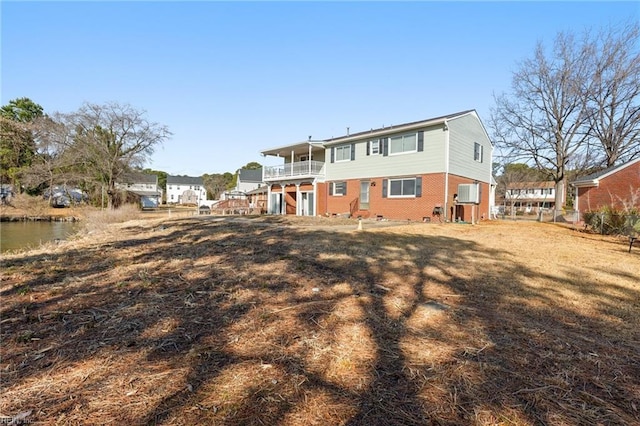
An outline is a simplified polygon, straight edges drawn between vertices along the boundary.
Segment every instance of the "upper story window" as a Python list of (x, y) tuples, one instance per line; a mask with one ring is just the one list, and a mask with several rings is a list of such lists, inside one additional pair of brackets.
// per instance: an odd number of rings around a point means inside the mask
[(474, 161), (482, 163), (483, 161), (483, 146), (475, 141), (474, 146)]
[(309, 156), (310, 155), (303, 155), (299, 156), (299, 161), (306, 161), (313, 160), (313, 155)]
[(378, 138), (378, 140), (373, 140), (368, 142), (369, 144), (369, 155), (377, 155), (381, 153), (381, 142)]
[(418, 150), (417, 137), (416, 133), (403, 135), (390, 137), (389, 142), (389, 151), (390, 155), (410, 152), (417, 152)]
[(336, 162), (345, 161), (350, 161), (352, 157), (351, 152), (352, 147), (349, 143), (349, 145), (343, 145), (335, 147), (335, 160)]

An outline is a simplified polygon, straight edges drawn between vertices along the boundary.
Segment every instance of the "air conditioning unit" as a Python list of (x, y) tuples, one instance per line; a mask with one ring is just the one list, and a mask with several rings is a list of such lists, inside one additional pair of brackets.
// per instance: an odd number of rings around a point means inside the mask
[(457, 203), (462, 204), (476, 204), (480, 203), (480, 183), (474, 183), (472, 184), (459, 184), (457, 194)]

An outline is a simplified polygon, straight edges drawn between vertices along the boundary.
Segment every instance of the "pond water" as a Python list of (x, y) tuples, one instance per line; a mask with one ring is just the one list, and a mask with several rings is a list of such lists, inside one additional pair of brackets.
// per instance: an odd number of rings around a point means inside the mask
[(18, 222), (0, 222), (0, 252), (4, 252), (32, 248), (38, 247), (40, 244), (56, 240), (64, 240), (80, 229), (80, 225), (75, 222), (24, 221)]

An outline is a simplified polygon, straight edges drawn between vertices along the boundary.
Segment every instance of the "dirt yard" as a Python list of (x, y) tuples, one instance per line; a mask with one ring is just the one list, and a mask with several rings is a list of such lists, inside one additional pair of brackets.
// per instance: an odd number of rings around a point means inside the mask
[(486, 222), (475, 226), (459, 224), (400, 224), (363, 221), (363, 230), (358, 232), (356, 220), (196, 217), (131, 221), (89, 233), (85, 238), (2, 257), (1, 299), (1, 415), (45, 425), (368, 425), (640, 425), (640, 245), (628, 253), (628, 240), (586, 233), (553, 224), (501, 222)]

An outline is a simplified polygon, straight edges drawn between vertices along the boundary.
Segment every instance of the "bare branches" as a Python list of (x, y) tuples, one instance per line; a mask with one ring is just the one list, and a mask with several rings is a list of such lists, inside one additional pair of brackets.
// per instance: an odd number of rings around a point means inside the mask
[(640, 27), (638, 23), (632, 23), (619, 28), (610, 28), (602, 31), (588, 44), (591, 70), (589, 85), (585, 90), (585, 101), (588, 105), (591, 134), (600, 144), (603, 156), (602, 163), (605, 167), (611, 166), (620, 160), (625, 161), (638, 157), (640, 153), (640, 57), (637, 46), (640, 41)]
[[(24, 129), (24, 134), (33, 138), (35, 155), (29, 167), (24, 171), (25, 182), (32, 188), (65, 184), (77, 185), (94, 192), (103, 188), (107, 191), (111, 205), (115, 197), (115, 182), (133, 168), (141, 167), (154, 151), (155, 147), (171, 136), (167, 127), (148, 120), (144, 111), (137, 110), (130, 106), (113, 103), (101, 105), (87, 103), (74, 113), (38, 117), (29, 123), (19, 123), (11, 121), (15, 126), (29, 127)], [(3, 124), (2, 129), (11, 129)]]
[(622, 27), (604, 29), (594, 37), (588, 32), (579, 42), (572, 33), (559, 33), (549, 51), (540, 42), (537, 46), (532, 57), (521, 62), (513, 76), (511, 93), (494, 96), (496, 106), (492, 111), (490, 122), (498, 152), (513, 161), (524, 162), (548, 173), (556, 183), (556, 207), (563, 204), (564, 186), (569, 165), (585, 170), (601, 165), (608, 166), (640, 156), (640, 58), (636, 47), (640, 37), (640, 26), (636, 23)]
[(66, 119), (73, 130), (73, 150), (86, 166), (88, 164), (87, 172), (94, 173), (94, 178), (105, 186), (112, 202), (114, 196), (115, 182), (132, 168), (142, 166), (152, 153), (157, 145), (168, 139), (171, 134), (167, 127), (148, 120), (144, 111), (137, 110), (130, 106), (116, 103), (109, 103), (102, 105), (86, 103), (75, 113), (68, 115)]
[(581, 62), (580, 57), (581, 52), (575, 48), (573, 37), (561, 34), (555, 41), (552, 57), (548, 57), (542, 44), (538, 44), (533, 57), (522, 62), (519, 69), (513, 76), (513, 96), (502, 95), (496, 98), (496, 107), (492, 115), (492, 123), (495, 131), (499, 138), (498, 143), (515, 157), (532, 161), (539, 169), (552, 170), (555, 182), (561, 181), (564, 177), (565, 166), (570, 156), (579, 151), (583, 145), (586, 137), (582, 131), (586, 122), (586, 109), (583, 104), (580, 89), (586, 79), (586, 65)]

